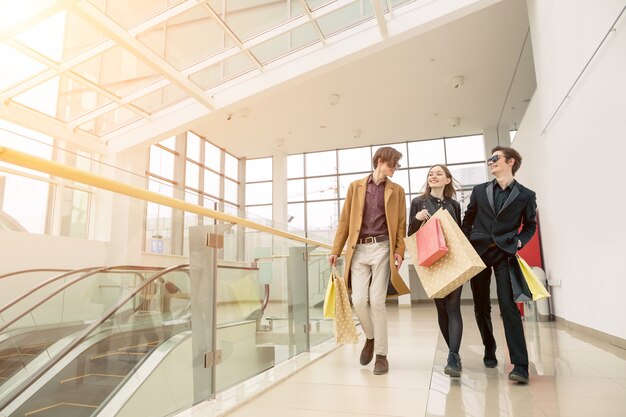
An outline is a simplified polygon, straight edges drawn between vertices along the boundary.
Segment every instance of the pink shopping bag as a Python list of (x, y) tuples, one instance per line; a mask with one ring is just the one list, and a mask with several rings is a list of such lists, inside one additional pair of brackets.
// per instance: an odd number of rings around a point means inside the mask
[(445, 255), (448, 251), (445, 240), (441, 224), (439, 218), (432, 218), (423, 225), (416, 233), (416, 238), (418, 257), (418, 265), (427, 267), (432, 265)]

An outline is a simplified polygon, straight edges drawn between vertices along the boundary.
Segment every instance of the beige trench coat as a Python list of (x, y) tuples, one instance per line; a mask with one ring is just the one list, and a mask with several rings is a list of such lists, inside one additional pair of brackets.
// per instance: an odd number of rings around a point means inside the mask
[[(350, 265), (359, 235), (362, 222), (368, 177), (352, 182), (348, 189), (346, 199), (340, 217), (331, 254), (340, 255), (347, 240), (347, 246), (345, 262), (345, 279), (350, 287)], [(387, 178), (384, 194), (386, 218), (390, 243), (390, 251), (391, 283), (397, 295), (408, 294), (409, 290), (399, 274), (395, 265), (394, 252), (404, 258), (405, 248), (404, 238), (406, 234), (406, 205), (404, 189)]]

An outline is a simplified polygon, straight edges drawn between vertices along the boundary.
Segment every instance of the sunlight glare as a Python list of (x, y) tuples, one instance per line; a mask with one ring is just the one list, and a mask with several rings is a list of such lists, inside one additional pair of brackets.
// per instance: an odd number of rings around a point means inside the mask
[(53, 0), (0, 0), (0, 28), (8, 28), (18, 26), (34, 16), (41, 11), (49, 7), (56, 2)]
[(61, 62), (63, 56), (64, 46), (65, 26), (67, 11), (62, 11), (17, 35), (16, 39), (33, 49), (57, 62)]

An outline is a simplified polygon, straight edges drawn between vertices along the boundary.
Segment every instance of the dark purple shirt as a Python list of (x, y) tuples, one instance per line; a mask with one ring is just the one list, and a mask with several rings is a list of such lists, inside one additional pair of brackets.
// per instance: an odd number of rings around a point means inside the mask
[(372, 175), (370, 175), (367, 185), (363, 215), (361, 227), (359, 235), (360, 238), (373, 236), (388, 235), (388, 230), (385, 213), (384, 195), (386, 180), (381, 182), (377, 185), (374, 181)]

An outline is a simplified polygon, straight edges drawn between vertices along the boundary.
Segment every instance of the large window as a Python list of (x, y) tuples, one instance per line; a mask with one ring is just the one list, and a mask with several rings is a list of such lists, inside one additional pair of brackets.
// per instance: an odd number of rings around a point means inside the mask
[(273, 161), (271, 157), (251, 159), (246, 160), (246, 191), (245, 196), (247, 217), (251, 218), (254, 221), (271, 225), (272, 215), (273, 183), (272, 185), (273, 175)]
[(377, 149), (383, 146), (391, 146), (402, 153), (401, 168), (396, 171), (392, 180), (403, 187), (407, 195), (407, 212), (412, 199), (422, 193), (430, 166), (439, 163), (447, 164), (456, 180), (459, 181), (457, 197), (464, 209), (468, 201), (471, 188), (476, 184), (486, 181), (486, 172), (484, 160), (484, 143), (482, 134), (471, 136), (425, 140), (310, 153), (289, 155), (287, 160), (288, 170), (288, 212), (290, 220), (289, 226), (292, 231), (305, 230), (308, 236), (327, 240), (333, 239), (338, 220), (350, 183), (363, 178), (372, 171), (372, 158)]
[[(148, 179), (149, 189), (164, 195), (181, 199), (187, 202), (215, 210), (236, 214), (239, 206), (239, 159), (192, 132), (167, 139), (150, 147)], [(152, 253), (187, 254), (187, 239), (189, 226), (214, 224), (214, 219), (191, 213), (178, 213), (167, 207), (152, 203), (147, 203), (145, 250)], [(182, 216), (182, 219), (175, 219), (174, 216)]]
[[(91, 191), (87, 186), (32, 170), (0, 162), (0, 228), (7, 230), (22, 231), (40, 234), (49, 234), (72, 237), (87, 238), (91, 203)], [(54, 140), (50, 137), (0, 119), (0, 146), (4, 146), (45, 159), (55, 160), (90, 172), (92, 163), (91, 154), (77, 150), (76, 147), (68, 144), (63, 152), (54, 149)], [(40, 97), (41, 103), (47, 103), (50, 98)]]

